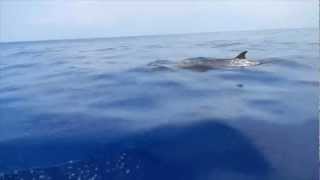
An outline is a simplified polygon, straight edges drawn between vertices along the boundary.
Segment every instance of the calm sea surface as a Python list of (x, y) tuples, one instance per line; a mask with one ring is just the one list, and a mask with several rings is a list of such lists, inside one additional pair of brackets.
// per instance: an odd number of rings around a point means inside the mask
[[(97, 179), (126, 180), (317, 180), (318, 162), (318, 130), (319, 56), (318, 29), (300, 29), (298, 30), (280, 30), (237, 32), (207, 33), (199, 34), (95, 39), (10, 43), (0, 43), (0, 179)], [(258, 61), (269, 62), (259, 66), (237, 69), (219, 69), (203, 72), (195, 72), (187, 70), (164, 71), (150, 69), (147, 64), (159, 60), (167, 60), (176, 62), (185, 58), (204, 56), (220, 58), (234, 57), (243, 50), (248, 50), (247, 56)]]

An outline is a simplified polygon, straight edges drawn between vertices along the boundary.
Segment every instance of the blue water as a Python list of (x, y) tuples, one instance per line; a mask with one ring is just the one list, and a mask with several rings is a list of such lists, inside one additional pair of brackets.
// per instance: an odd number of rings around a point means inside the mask
[[(210, 180), (309, 180), (317, 178), (318, 140), (317, 133), (319, 52), (318, 33), (317, 29), (298, 29), (296, 30), (279, 30), (236, 32), (206, 33), (201, 34), (73, 40), (9, 43), (0, 43), (0, 179), (99, 179), (122, 180)], [(162, 71), (149, 69), (147, 64), (159, 60), (166, 60), (177, 62), (185, 58), (204, 56), (220, 58), (232, 57), (245, 50), (249, 50), (247, 56), (258, 61), (270, 62), (258, 66), (236, 69), (219, 69), (203, 72), (195, 72), (188, 70)]]

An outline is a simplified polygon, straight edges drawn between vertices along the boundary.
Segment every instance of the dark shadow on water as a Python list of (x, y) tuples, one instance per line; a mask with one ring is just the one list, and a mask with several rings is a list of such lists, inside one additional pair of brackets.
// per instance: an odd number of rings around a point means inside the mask
[(193, 124), (165, 126), (126, 137), (97, 148), (89, 159), (81, 161), (67, 163), (53, 167), (28, 170), (20, 170), (4, 175), (4, 179), (32, 179), (32, 177), (46, 179), (88, 179), (93, 178), (97, 179), (120, 180), (164, 180), (168, 179), (177, 180), (205, 180), (217, 177), (222, 180), (230, 179), (231, 176), (233, 180), (258, 179), (266, 179), (272, 169), (269, 163), (251, 140), (239, 131), (232, 127), (223, 123), (210, 120), (202, 120)]

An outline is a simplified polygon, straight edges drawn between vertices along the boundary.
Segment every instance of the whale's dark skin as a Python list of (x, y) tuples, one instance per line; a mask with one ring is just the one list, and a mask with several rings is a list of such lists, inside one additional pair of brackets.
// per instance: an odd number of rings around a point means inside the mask
[(247, 51), (243, 51), (245, 52), (242, 52), (237, 56), (233, 58), (218, 58), (204, 57), (200, 57), (188, 58), (178, 62), (172, 62), (164, 60), (161, 60), (153, 62), (148, 64), (149, 67), (152, 67), (153, 70), (167, 70), (182, 69), (186, 69), (194, 71), (202, 72), (207, 71), (212, 69), (235, 68), (240, 68), (258, 65), (262, 63), (256, 61), (247, 59), (246, 56)]
[(225, 59), (214, 58), (206, 57), (198, 57), (185, 59), (180, 62), (178, 62), (176, 66), (183, 69), (188, 69), (196, 71), (206, 71), (211, 69), (224, 68), (235, 68), (253, 66), (261, 64), (259, 62), (247, 59), (246, 56), (247, 51), (244, 51), (237, 56), (233, 58)]

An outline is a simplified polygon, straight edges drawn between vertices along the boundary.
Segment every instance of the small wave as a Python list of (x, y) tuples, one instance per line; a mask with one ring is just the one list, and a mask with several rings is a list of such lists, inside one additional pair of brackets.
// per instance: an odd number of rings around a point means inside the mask
[(137, 72), (141, 73), (156, 72), (172, 72), (175, 70), (171, 68), (166, 66), (160, 65), (154, 65), (154, 66), (138, 67), (134, 68), (129, 70), (128, 72)]
[(31, 63), (29, 64), (20, 64), (12, 65), (0, 68), (0, 71), (5, 71), (10, 70), (19, 69), (34, 68), (32, 67), (39, 65), (35, 63)]
[(196, 46), (203, 47), (221, 48), (225, 47), (229, 47), (242, 45), (243, 44), (239, 42), (235, 42), (219, 41), (209, 41), (211, 42), (207, 42), (196, 44)]
[(306, 64), (303, 64), (297, 61), (289, 60), (290, 59), (305, 59), (305, 57), (301, 56), (302, 57), (296, 56), (292, 56), (294, 57), (280, 58), (271, 58), (265, 59), (261, 61), (264, 64), (271, 63), (278, 66), (283, 66), (289, 68), (296, 68), (294, 69), (300, 68), (307, 69), (312, 68), (312, 67)]
[(106, 60), (108, 61), (104, 61), (104, 63), (109, 64), (119, 64), (119, 62), (110, 60)]
[(45, 53), (49, 51), (47, 50), (40, 50), (38, 51), (22, 51), (10, 54), (9, 56), (29, 56), (27, 55), (38, 56), (43, 55)]
[(111, 51), (117, 49), (115, 48), (103, 48), (101, 49), (97, 49), (94, 51), (100, 52)]
[(283, 114), (284, 112), (285, 106), (279, 101), (274, 100), (270, 99), (257, 99), (253, 100), (249, 100), (245, 102), (250, 106), (248, 107), (257, 108), (261, 110), (266, 111), (277, 114)]
[(123, 109), (137, 109), (141, 110), (141, 108), (144, 109), (151, 109), (155, 107), (156, 107), (156, 103), (153, 98), (149, 97), (139, 96), (141, 97), (129, 98), (120, 100), (108, 101), (109, 102), (103, 101), (99, 101), (92, 104), (93, 107), (100, 108), (117, 108), (121, 107)]
[(240, 71), (238, 72), (232, 71), (232, 73), (225, 74), (225, 73), (218, 75), (221, 78), (227, 80), (241, 80), (256, 81), (266, 83), (266, 82), (273, 83), (278, 82), (285, 81), (287, 80), (283, 78), (272, 73), (259, 71), (246, 71), (242, 72)]
[(113, 79), (116, 77), (112, 74), (100, 73), (102, 74), (96, 74), (89, 76), (90, 79), (95, 81), (96, 80), (108, 80)]
[(185, 87), (182, 83), (173, 81), (161, 81), (159, 82), (153, 82), (147, 83), (151, 86), (159, 86), (167, 88), (171, 87), (169, 88), (180, 88)]
[(68, 58), (73, 59), (83, 59), (87, 58), (87, 56), (81, 55), (77, 55), (73, 56), (66, 57), (68, 60)]
[(213, 44), (212, 47), (215, 48), (229, 47), (234, 46), (238, 46), (243, 44), (241, 43), (224, 43), (222, 44)]
[(26, 99), (19, 97), (0, 97), (0, 104), (4, 104), (9, 105), (14, 103), (18, 103), (26, 101), (24, 100)]
[(278, 44), (287, 45), (294, 46), (299, 45), (295, 42), (282, 42)]
[(79, 74), (81, 74), (81, 72), (74, 70), (69, 70), (67, 71), (63, 71), (53, 72), (49, 74), (44, 75), (42, 78), (43, 79), (51, 79), (51, 78), (53, 79), (61, 77), (64, 79), (67, 79), (69, 77), (75, 76)]
[(128, 55), (126, 54), (120, 54), (116, 55), (110, 55), (101, 57), (101, 59), (114, 59), (124, 57)]
[(148, 45), (144, 47), (147, 49), (155, 49), (166, 48), (164, 46), (160, 45)]
[(23, 88), (19, 87), (13, 86), (7, 86), (5, 87), (0, 87), (0, 93), (10, 92), (14, 92), (19, 90)]
[(320, 82), (318, 81), (314, 81), (302, 80), (298, 80), (293, 82), (299, 84), (303, 85), (315, 87), (319, 87), (320, 86)]

